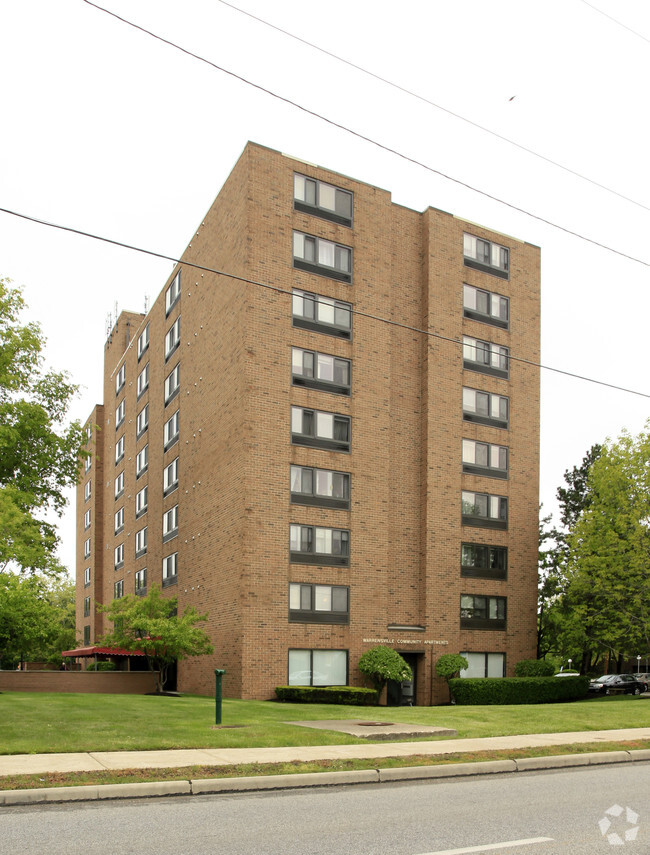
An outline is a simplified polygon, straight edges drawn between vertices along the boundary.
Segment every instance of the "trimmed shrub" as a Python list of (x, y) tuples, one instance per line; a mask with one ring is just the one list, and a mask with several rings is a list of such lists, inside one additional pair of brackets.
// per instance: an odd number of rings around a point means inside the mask
[(91, 671), (116, 671), (116, 663), (109, 661), (101, 661), (96, 663), (91, 663), (86, 670)]
[(377, 703), (384, 686), (389, 680), (399, 682), (412, 679), (412, 671), (410, 667), (399, 653), (390, 647), (383, 645), (378, 645), (363, 653), (359, 660), (359, 671), (371, 681), (377, 694)]
[(517, 662), (515, 666), (515, 677), (542, 677), (553, 676), (555, 673), (555, 666), (547, 660), (528, 659)]
[(586, 695), (589, 684), (589, 678), (584, 676), (558, 678), (552, 677), (479, 678), (454, 678), (449, 681), (451, 693), (457, 704), (468, 705), (510, 704), (531, 704), (569, 701), (582, 698)]
[(279, 686), (274, 689), (278, 700), (300, 703), (312, 703), (354, 705), (362, 706), (377, 704), (377, 692), (373, 689), (358, 687), (339, 686), (325, 687)]
[(466, 658), (459, 654), (443, 654), (437, 660), (435, 666), (436, 675), (445, 679), (449, 682), (450, 679), (460, 674), (460, 671), (468, 669), (468, 662)]

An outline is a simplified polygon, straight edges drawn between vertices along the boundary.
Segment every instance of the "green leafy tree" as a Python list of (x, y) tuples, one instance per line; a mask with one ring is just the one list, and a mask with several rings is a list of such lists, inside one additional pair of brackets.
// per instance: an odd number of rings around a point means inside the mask
[(38, 323), (21, 323), (20, 317), (25, 307), (21, 291), (11, 287), (9, 280), (0, 279), (0, 572), (11, 570), (56, 574), (64, 571), (55, 555), (58, 542), (56, 528), (47, 518), (51, 512), (60, 516), (66, 504), (65, 490), (78, 481), (80, 451), (83, 440), (81, 425), (77, 422), (65, 425), (66, 414), (77, 389), (67, 374), (44, 370), (42, 353), (45, 342)]
[(466, 658), (459, 654), (443, 654), (437, 660), (435, 666), (436, 675), (445, 679), (449, 684), (449, 680), (460, 675), (460, 671), (465, 670), (470, 666)]
[(384, 687), (389, 680), (399, 682), (412, 679), (412, 672), (410, 667), (399, 653), (392, 648), (382, 645), (378, 645), (363, 653), (359, 660), (359, 669), (364, 676), (368, 677), (376, 690), (378, 699)]
[(104, 636), (102, 644), (132, 651), (139, 651), (145, 654), (150, 671), (157, 672), (156, 691), (162, 692), (170, 665), (185, 658), (213, 653), (213, 647), (205, 631), (196, 625), (207, 620), (207, 614), (200, 615), (193, 607), (186, 608), (182, 616), (177, 615), (177, 598), (164, 598), (158, 586), (153, 585), (146, 597), (130, 595), (112, 601), (110, 605), (102, 608), (114, 625), (113, 631)]
[(590, 493), (590, 500), (567, 539), (569, 554), (566, 599), (580, 622), (588, 642), (601, 648), (620, 665), (624, 656), (650, 653), (650, 485), (650, 434), (647, 429), (635, 438), (625, 431), (618, 441), (608, 444), (591, 466), (587, 482)]
[[(64, 635), (62, 622), (67, 619), (69, 630), (70, 612), (62, 609), (60, 585), (50, 586), (45, 578), (34, 576), (24, 577), (8, 573), (0, 574), (0, 661), (5, 668), (14, 668), (19, 664), (31, 661), (44, 661), (57, 662), (61, 660), (61, 651), (75, 641), (74, 622), (74, 609), (72, 613), (72, 632)], [(69, 582), (68, 587), (74, 589), (73, 583)]]

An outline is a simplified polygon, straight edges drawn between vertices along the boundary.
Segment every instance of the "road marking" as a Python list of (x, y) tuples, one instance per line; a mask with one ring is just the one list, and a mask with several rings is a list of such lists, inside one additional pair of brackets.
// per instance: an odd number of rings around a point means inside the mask
[(506, 848), (511, 848), (521, 846), (530, 845), (553, 841), (553, 838), (541, 837), (536, 838), (523, 839), (491, 844), (444, 850), (438, 850), (434, 852), (426, 853), (422, 853), (422, 855), (464, 855), (464, 853), (477, 853)]

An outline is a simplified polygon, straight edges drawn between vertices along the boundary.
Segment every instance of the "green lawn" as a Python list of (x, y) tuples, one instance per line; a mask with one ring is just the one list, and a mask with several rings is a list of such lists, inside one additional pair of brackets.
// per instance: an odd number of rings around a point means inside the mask
[(456, 729), (459, 737), (478, 737), (527, 733), (581, 731), (650, 726), (650, 699), (626, 697), (598, 698), (564, 704), (520, 706), (454, 706), (399, 708), (293, 704), (264, 701), (223, 700), (222, 728), (216, 728), (214, 699), (193, 696), (165, 697), (125, 695), (36, 693), (7, 692), (0, 695), (0, 754), (208, 747), (239, 747), (348, 744), (364, 741), (333, 731), (324, 731), (285, 724), (287, 720), (342, 719), (377, 720), (435, 725)]

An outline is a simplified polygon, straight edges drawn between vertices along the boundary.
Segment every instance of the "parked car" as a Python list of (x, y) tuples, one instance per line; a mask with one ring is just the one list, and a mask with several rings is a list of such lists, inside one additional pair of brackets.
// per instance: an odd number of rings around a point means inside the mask
[(648, 687), (650, 684), (650, 673), (636, 673), (632, 676), (639, 681), (645, 684), (646, 688), (645, 691), (648, 691)]
[(632, 675), (626, 674), (618, 675), (604, 675), (590, 682), (588, 691), (594, 693), (605, 695), (609, 695), (617, 693), (622, 693), (638, 695), (645, 691), (646, 687), (645, 684), (635, 679)]

